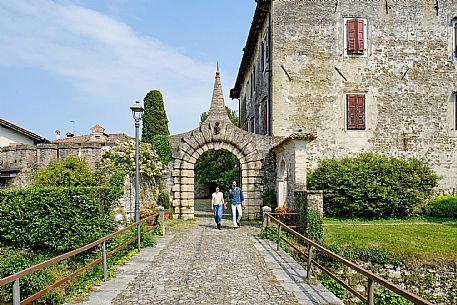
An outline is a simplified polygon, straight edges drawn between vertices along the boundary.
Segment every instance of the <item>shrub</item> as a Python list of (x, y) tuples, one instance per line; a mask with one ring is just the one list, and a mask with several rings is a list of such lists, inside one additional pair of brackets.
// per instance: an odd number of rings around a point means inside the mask
[[(53, 257), (52, 253), (37, 253), (31, 250), (25, 249), (21, 250), (10, 248), (0, 250), (0, 279), (8, 276), (39, 263), (47, 260)], [(20, 283), (21, 295), (22, 299), (31, 295), (37, 292), (60, 279), (69, 273), (65, 265), (65, 261), (43, 269), (25, 277), (21, 278)], [(65, 290), (66, 284), (49, 292), (34, 302), (37, 304), (63, 304), (66, 294)], [(12, 304), (12, 283), (4, 286), (0, 286), (0, 304)]]
[(45, 168), (38, 171), (35, 176), (34, 186), (41, 187), (67, 187), (90, 186), (96, 185), (95, 174), (86, 161), (76, 156), (70, 156), (63, 161), (53, 161)]
[(386, 288), (384, 288), (384, 289), (376, 291), (375, 294), (375, 305), (408, 305), (413, 304), (403, 297), (399, 295), (398, 295)]
[(277, 196), (275, 190), (270, 189), (266, 189), (263, 193), (262, 195), (263, 199), (263, 205), (265, 206), (269, 206), (274, 211), (277, 206)]
[(168, 194), (169, 193), (161, 192), (158, 196), (157, 203), (162, 206), (166, 210), (168, 210), (170, 207), (170, 198)]
[(117, 198), (118, 193), (113, 191), (108, 187), (74, 187), (70, 188), (34, 188), (18, 190), (0, 190), (0, 244), (37, 249), (43, 249), (65, 251), (80, 247), (93, 241), (113, 231), (115, 225), (112, 206)]
[(406, 216), (412, 213), (414, 209), (431, 196), (433, 188), (437, 186), (438, 176), (422, 162), (416, 159), (405, 160), (368, 153), (364, 153), (354, 158), (347, 157), (340, 160), (333, 159), (321, 161), (317, 169), (308, 174), (308, 189), (319, 189), (324, 191), (324, 211), (328, 217), (349, 217), (378, 218), (396, 216)]
[(457, 196), (438, 196), (432, 200), (422, 209), (422, 213), (429, 216), (440, 217), (444, 217), (457, 218)]

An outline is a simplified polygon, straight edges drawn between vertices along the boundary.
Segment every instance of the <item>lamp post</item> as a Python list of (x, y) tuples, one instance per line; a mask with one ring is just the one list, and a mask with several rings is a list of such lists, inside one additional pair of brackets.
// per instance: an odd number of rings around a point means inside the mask
[[(132, 110), (132, 114), (135, 122), (135, 148), (136, 146), (135, 153), (135, 223), (140, 221), (140, 213), (139, 190), (139, 131), (140, 123), (142, 116), (144, 110), (139, 101), (137, 101), (129, 108)], [(140, 224), (138, 223), (138, 249), (140, 252), (140, 234), (141, 236), (140, 228)]]

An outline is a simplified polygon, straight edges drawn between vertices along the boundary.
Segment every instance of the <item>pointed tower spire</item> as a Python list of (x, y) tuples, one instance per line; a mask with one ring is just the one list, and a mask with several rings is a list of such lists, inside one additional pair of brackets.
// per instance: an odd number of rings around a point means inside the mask
[(211, 118), (215, 120), (229, 120), (228, 115), (225, 109), (225, 104), (220, 77), (219, 66), (217, 62), (217, 69), (215, 79), (213, 92), (211, 104), (210, 109), (208, 114), (208, 118)]

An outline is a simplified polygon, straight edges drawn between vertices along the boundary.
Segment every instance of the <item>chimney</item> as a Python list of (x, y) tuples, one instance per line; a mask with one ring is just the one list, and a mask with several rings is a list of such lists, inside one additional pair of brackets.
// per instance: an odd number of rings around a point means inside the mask
[(56, 140), (60, 140), (60, 136), (61, 134), (60, 130), (56, 130), (55, 132), (56, 136)]
[(70, 132), (67, 132), (66, 134), (67, 138), (71, 138), (74, 137), (74, 134)]

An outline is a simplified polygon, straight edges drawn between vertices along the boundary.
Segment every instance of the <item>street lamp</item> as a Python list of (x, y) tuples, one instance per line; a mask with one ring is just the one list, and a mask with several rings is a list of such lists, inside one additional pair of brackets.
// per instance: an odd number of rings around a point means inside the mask
[[(135, 122), (135, 143), (136, 147), (135, 152), (135, 223), (140, 221), (140, 213), (139, 190), (139, 131), (140, 123), (142, 116), (144, 110), (139, 101), (137, 101), (129, 108), (132, 110), (132, 114)], [(140, 250), (140, 224), (138, 223), (138, 250)]]

